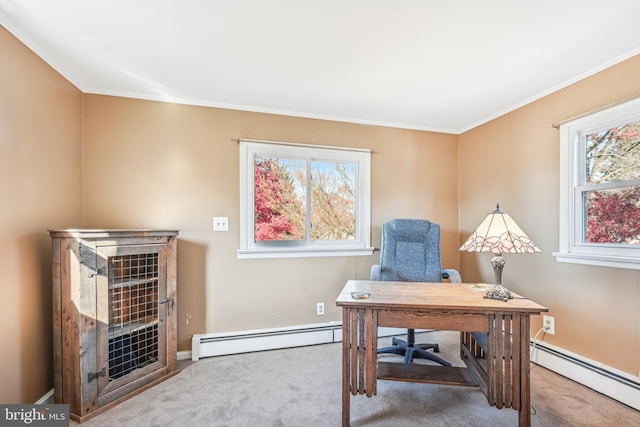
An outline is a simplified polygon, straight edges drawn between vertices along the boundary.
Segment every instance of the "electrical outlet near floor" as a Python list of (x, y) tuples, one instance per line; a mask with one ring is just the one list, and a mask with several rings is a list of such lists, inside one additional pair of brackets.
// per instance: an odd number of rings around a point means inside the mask
[(546, 315), (543, 315), (543, 326), (545, 333), (552, 335), (556, 334), (555, 333), (555, 321), (554, 317)]
[(318, 316), (326, 314), (325, 313), (325, 309), (324, 302), (318, 302), (317, 304), (316, 311)]

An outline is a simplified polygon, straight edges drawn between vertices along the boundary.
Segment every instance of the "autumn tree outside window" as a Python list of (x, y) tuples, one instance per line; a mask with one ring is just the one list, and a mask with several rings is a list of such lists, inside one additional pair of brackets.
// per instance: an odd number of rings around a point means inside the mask
[(264, 141), (240, 140), (241, 221), (239, 258), (356, 255), (370, 255), (373, 250), (370, 245), (370, 150)]
[(560, 128), (561, 158), (560, 219), (560, 251), (554, 254), (558, 261), (636, 269), (640, 269), (640, 99), (634, 99), (562, 124)]

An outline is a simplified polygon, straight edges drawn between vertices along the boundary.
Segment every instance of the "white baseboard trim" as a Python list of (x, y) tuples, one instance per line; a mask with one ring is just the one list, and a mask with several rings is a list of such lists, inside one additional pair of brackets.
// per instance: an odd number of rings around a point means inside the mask
[(640, 411), (640, 378), (629, 374), (558, 347), (549, 344), (532, 341), (532, 352), (531, 361), (550, 370), (590, 388), (628, 406)]
[(192, 359), (192, 351), (188, 351), (184, 350), (186, 351), (178, 351), (177, 354), (177, 360), (188, 360)]
[(53, 404), (54, 400), (54, 389), (52, 389), (34, 403), (36, 404)]

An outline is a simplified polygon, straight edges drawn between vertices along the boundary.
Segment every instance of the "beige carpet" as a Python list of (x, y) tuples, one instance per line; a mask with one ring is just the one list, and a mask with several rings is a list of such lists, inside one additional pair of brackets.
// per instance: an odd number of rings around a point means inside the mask
[[(328, 426), (341, 426), (341, 343), (315, 346), (209, 358), (197, 362), (181, 361), (179, 374), (84, 423), (86, 427), (212, 426), (305, 427)], [(485, 396), (476, 388), (378, 381), (378, 395), (371, 398), (356, 396), (351, 399), (351, 426), (443, 426), (497, 427), (517, 425), (517, 412), (510, 409), (499, 410), (488, 405)], [(640, 426), (640, 412), (536, 365), (531, 365), (532, 397), (532, 426)], [(458, 332), (438, 331), (418, 334), (417, 342), (438, 342), (442, 348), (439, 355), (459, 366)], [(385, 355), (385, 360), (397, 357)], [(383, 346), (387, 340), (380, 340)]]

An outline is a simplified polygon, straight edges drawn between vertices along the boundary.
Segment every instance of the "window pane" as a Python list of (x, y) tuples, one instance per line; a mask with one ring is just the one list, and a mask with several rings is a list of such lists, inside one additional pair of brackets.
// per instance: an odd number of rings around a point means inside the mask
[(282, 142), (240, 140), (240, 246), (237, 253), (239, 258), (274, 258), (372, 255), (373, 249), (370, 245), (370, 180), (371, 154), (369, 150), (352, 148), (310, 145)]
[(311, 168), (311, 220), (312, 224), (311, 235), (312, 240), (354, 240), (356, 236), (356, 214), (355, 210), (356, 200), (356, 191), (355, 187), (356, 175), (356, 164), (321, 161), (311, 161)]
[(596, 184), (619, 180), (628, 180), (640, 177), (640, 122), (636, 121), (625, 125), (586, 135), (586, 184)]
[(305, 161), (297, 159), (274, 158), (255, 156), (255, 241), (306, 240), (305, 228), (306, 219), (305, 206)]
[(639, 211), (640, 189), (640, 98), (637, 97), (571, 120), (560, 125), (560, 204), (559, 251), (554, 255), (558, 261), (621, 268), (640, 269), (640, 218)]
[(632, 245), (640, 245), (640, 186), (616, 189), (585, 192), (587, 221), (585, 234), (587, 243), (612, 243)]

